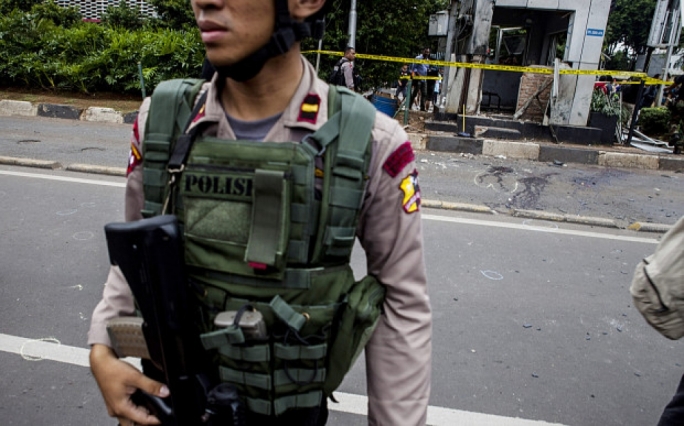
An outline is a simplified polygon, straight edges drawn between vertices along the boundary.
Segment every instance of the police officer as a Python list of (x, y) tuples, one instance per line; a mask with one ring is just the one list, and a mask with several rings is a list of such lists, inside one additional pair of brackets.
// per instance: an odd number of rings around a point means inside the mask
[(334, 68), (336, 77), (334, 82), (331, 83), (344, 86), (351, 90), (355, 90), (354, 67), (354, 62), (356, 54), (354, 48), (349, 46), (345, 48), (344, 55), (336, 64)]
[[(374, 117), (370, 162), (356, 234), (366, 253), (368, 274), (377, 278), (387, 289), (380, 321), (365, 349), (369, 424), (398, 425), (425, 425), (430, 388), (431, 362), (431, 310), (427, 293), (420, 211), (420, 191), (414, 156), (408, 137), (396, 121), (378, 113)], [(300, 54), (299, 35), (285, 45), (272, 42), (276, 34), (284, 28), (299, 28), (324, 10), (326, 0), (191, 0), (192, 6), (208, 58), (217, 70), (211, 82), (205, 84), (206, 102), (201, 112), (193, 121), (193, 126), (209, 123), (202, 128), (205, 135), (229, 140), (233, 139), (276, 142), (299, 141), (322, 126), (327, 120), (328, 85), (317, 77), (313, 68)], [(131, 402), (130, 396), (137, 389), (162, 397), (170, 394), (166, 386), (145, 376), (133, 367), (117, 358), (106, 331), (107, 321), (115, 317), (135, 315), (134, 299), (120, 269), (112, 267), (107, 278), (102, 299), (94, 311), (88, 337), (91, 369), (102, 393), (109, 414), (125, 425), (133, 423), (144, 425), (157, 424), (159, 420)], [(142, 152), (150, 102), (148, 98), (142, 105), (133, 130), (125, 200), (125, 216), (127, 221), (141, 220), (144, 206)], [(320, 408), (324, 414), (309, 424), (324, 424), (327, 416), (324, 399)]]

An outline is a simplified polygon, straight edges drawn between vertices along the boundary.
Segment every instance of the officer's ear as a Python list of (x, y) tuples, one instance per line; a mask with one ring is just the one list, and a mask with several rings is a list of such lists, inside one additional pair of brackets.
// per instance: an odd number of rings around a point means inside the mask
[[(313, 15), (322, 9), (326, 1), (326, 0), (295, 0), (289, 0), (289, 9), (291, 14), (294, 19), (298, 21), (302, 21), (309, 17)], [(333, 0), (327, 0), (328, 2)]]

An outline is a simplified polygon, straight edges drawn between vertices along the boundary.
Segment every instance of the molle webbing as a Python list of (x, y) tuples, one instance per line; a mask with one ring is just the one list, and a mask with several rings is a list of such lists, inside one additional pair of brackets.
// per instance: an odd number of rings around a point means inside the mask
[(370, 158), (372, 128), (374, 124), (376, 111), (372, 105), (348, 89), (330, 85), (330, 92), (328, 100), (331, 113), (328, 122), (309, 138), (315, 140), (325, 152), (324, 169), (324, 186), (320, 221), (312, 263), (328, 263), (343, 260), (348, 261), (354, 243), (356, 228), (362, 204)]
[(248, 246), (245, 255), (245, 261), (270, 266), (276, 266), (277, 251), (279, 244), (278, 238), (281, 234), (282, 220), (281, 214), (285, 189), (284, 171), (259, 170), (255, 171), (252, 210), (252, 220)]
[(194, 101), (202, 86), (205, 81), (197, 79), (176, 79), (160, 83), (156, 88), (152, 96), (148, 119), (146, 123), (143, 147), (143, 185), (145, 197), (145, 202), (142, 213), (146, 217), (161, 214), (162, 207), (167, 194), (169, 177), (167, 166), (175, 139), (183, 132), (191, 118)]
[[(184, 226), (185, 261), (195, 286), (205, 290), (198, 300), (202, 317), (197, 324), (204, 348), (217, 354), (221, 379), (237, 385), (250, 411), (267, 415), (279, 415), (291, 408), (317, 407), (338, 385), (363, 343), (352, 334), (359, 323), (369, 333), (362, 320), (350, 314), (372, 312), (363, 303), (351, 304), (366, 299), (352, 294), (380, 295), (366, 280), (356, 284), (349, 263), (364, 194), (371, 154), (371, 134), (376, 114), (372, 105), (347, 89), (330, 86), (328, 101), (329, 118), (323, 127), (300, 142), (277, 142), (231, 141), (203, 135), (194, 128), (186, 134), (182, 132), (194, 115), (189, 110), (202, 84), (193, 85), (194, 80), (179, 80), (160, 84), (153, 96), (144, 147), (145, 215), (160, 213), (169, 191), (169, 170), (174, 163), (183, 163), (182, 180), (176, 180), (171, 207)], [(240, 310), (247, 303), (262, 314), (269, 334), (267, 340), (251, 339), (236, 328), (219, 329), (212, 323), (217, 312)], [(323, 164), (322, 184), (315, 164)], [(380, 307), (374, 305), (375, 321)], [(316, 188), (321, 188), (320, 200), (316, 194)]]

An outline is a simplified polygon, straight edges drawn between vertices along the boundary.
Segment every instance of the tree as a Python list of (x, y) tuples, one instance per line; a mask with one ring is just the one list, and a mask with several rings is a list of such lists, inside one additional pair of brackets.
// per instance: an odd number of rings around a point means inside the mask
[(16, 9), (21, 11), (26, 12), (30, 11), (34, 6), (43, 2), (43, 0), (0, 0), (0, 14), (4, 15), (9, 13)]
[(605, 41), (608, 47), (609, 54), (612, 54), (620, 43), (626, 46), (636, 53), (643, 53), (646, 46), (656, 4), (656, 0), (612, 0), (611, 9), (609, 16)]
[(31, 12), (36, 15), (38, 19), (46, 19), (52, 21), (55, 25), (60, 26), (65, 28), (69, 28), (78, 23), (81, 22), (82, 18), (78, 7), (60, 7), (52, 0), (47, 0), (47, 1), (36, 4), (32, 7)]
[(179, 29), (190, 26), (195, 27), (195, 19), (189, 0), (147, 0), (147, 2), (156, 8), (158, 16), (154, 23), (157, 26), (172, 29)]
[(138, 9), (130, 8), (124, 0), (120, 0), (119, 6), (108, 6), (102, 20), (105, 25), (133, 30), (142, 28), (144, 22), (144, 18)]
[[(391, 2), (384, 0), (364, 0), (357, 2), (357, 13), (356, 52), (360, 54), (369, 54), (413, 58), (420, 53), (423, 47), (429, 46), (436, 51), (436, 40), (428, 37), (429, 16), (448, 7), (449, 0), (427, 0), (419, 2), (412, 0), (395, 0)], [(326, 32), (323, 42), (323, 50), (342, 51), (348, 41), (348, 23), (350, 7), (350, 0), (328, 0), (333, 2), (330, 12), (326, 18)], [(356, 68), (363, 78), (362, 87), (369, 87), (396, 80), (401, 63), (386, 62), (357, 59)], [(339, 58), (335, 57), (323, 57), (319, 74), (326, 76)], [(304, 50), (317, 48), (317, 43), (308, 40), (303, 46)]]

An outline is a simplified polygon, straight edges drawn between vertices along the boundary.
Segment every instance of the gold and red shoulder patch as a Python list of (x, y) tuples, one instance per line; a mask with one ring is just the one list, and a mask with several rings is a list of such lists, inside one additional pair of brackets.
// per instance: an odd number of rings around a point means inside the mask
[(300, 107), (300, 111), (299, 116), (297, 122), (308, 122), (314, 124), (316, 123), (320, 107), (321, 100), (319, 95), (315, 94), (308, 94), (305, 98)]
[(204, 117), (206, 114), (205, 107), (206, 109), (206, 102), (205, 102), (200, 109), (197, 115), (193, 118), (192, 123), (195, 123)]
[(420, 189), (418, 181), (418, 172), (415, 168), (412, 173), (411, 173), (402, 180), (399, 187), (403, 194), (402, 205), (403, 208), (406, 213), (413, 213), (420, 210), (421, 198)]
[(397, 176), (407, 165), (415, 160), (415, 155), (410, 142), (408, 140), (398, 147), (387, 159), (383, 165), (383, 169), (393, 178)]
[(127, 170), (126, 175), (127, 177), (135, 168), (135, 167), (142, 163), (142, 156), (138, 147), (140, 143), (139, 130), (138, 120), (136, 119), (133, 126), (132, 135), (131, 145)]

